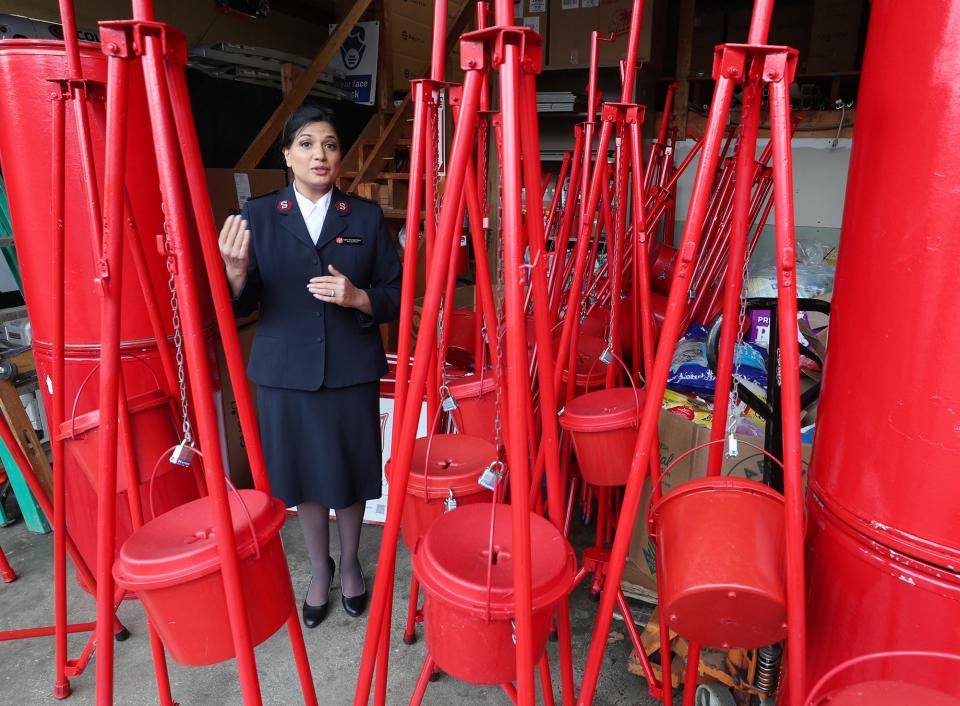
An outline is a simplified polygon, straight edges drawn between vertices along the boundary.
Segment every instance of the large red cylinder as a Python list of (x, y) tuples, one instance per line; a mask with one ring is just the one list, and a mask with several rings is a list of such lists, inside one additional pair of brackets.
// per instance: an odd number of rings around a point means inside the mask
[[(67, 349), (63, 390), (54, 390), (52, 341), (55, 331), (52, 198), (53, 114), (57, 85), (49, 81), (68, 77), (62, 42), (7, 39), (0, 43), (0, 83), (6, 90), (0, 105), (0, 153), (26, 302), (32, 325), (37, 370), (47, 411), (52, 410), (52, 394), (62, 394), (66, 421), (78, 416), (96, 414), (100, 403), (96, 368), (99, 360), (100, 304), (95, 282), (97, 253), (91, 231), (76, 120), (77, 101), (65, 102), (65, 340)], [(172, 333), (172, 315), (165, 262), (157, 250), (157, 234), (163, 232), (160, 194), (142, 74), (134, 69), (130, 79), (126, 185), (166, 337)], [(124, 256), (121, 331), (124, 384), (128, 399), (155, 390), (177, 397), (178, 391), (169, 389), (161, 365), (145, 298), (129, 247)], [(95, 489), (81, 469), (71, 445), (90, 441), (66, 439), (63, 464), (67, 478), (67, 524), (87, 563), (95, 566)], [(89, 82), (87, 102), (98, 189), (102, 194), (105, 146), (105, 90), (107, 62), (98, 45), (81, 44), (81, 71)], [(161, 462), (153, 488), (153, 504), (158, 513), (198, 496), (192, 473)], [(135, 450), (166, 448), (178, 443), (175, 423), (143, 425), (133, 421)], [(125, 494), (118, 494), (117, 546), (132, 530)], [(149, 483), (144, 481), (139, 489), (147, 520), (150, 516)], [(155, 459), (139, 470), (142, 478), (150, 476)]]
[[(960, 104), (956, 97), (956, 67), (960, 65), (960, 0), (908, 3), (897, 0), (874, 0), (863, 68), (831, 318), (829, 359), (826, 365), (810, 479), (814, 514), (830, 520), (813, 518), (808, 544), (810, 586), (809, 631), (812, 684), (826, 669), (850, 657), (880, 651), (959, 645), (956, 568), (960, 566), (960, 524), (956, 502), (960, 463), (960, 377), (956, 373), (956, 351), (960, 345), (960, 300), (956, 296), (960, 250)], [(895, 555), (942, 576), (948, 587), (929, 592), (890, 562)], [(895, 625), (923, 626), (906, 634)], [(942, 604), (949, 593), (949, 616)], [(841, 550), (845, 542), (858, 550)], [(869, 570), (876, 580), (863, 580)]]

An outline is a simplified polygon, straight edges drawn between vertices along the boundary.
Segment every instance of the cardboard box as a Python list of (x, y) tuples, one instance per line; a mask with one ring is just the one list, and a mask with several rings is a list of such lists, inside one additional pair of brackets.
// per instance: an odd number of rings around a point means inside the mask
[[(226, 360), (221, 345), (217, 345), (217, 359), (221, 380), (221, 403), (224, 427), (223, 432), (227, 455), (228, 473), (233, 483), (239, 488), (253, 488), (253, 482), (237, 408), (236, 396), (227, 371)], [(247, 320), (248, 323), (238, 322), (238, 334), (245, 367), (246, 366), (256, 329), (256, 320)], [(255, 415), (257, 411), (257, 399), (256, 386), (244, 373), (252, 398)]]
[(432, 38), (432, 17), (426, 22), (401, 15), (392, 15), (387, 25), (387, 30), (390, 34), (391, 49), (394, 54), (401, 54), (413, 57), (422, 57), (428, 63), (431, 54)]
[[(656, 585), (653, 543), (647, 532), (647, 517), (651, 487), (649, 479), (645, 485), (622, 580), (656, 594)], [(683, 417), (664, 410), (661, 414), (659, 423), (660, 463), (664, 469), (684, 452), (698, 445), (709, 441), (711, 429), (692, 423)], [(763, 454), (741, 443), (739, 456), (724, 458), (721, 474), (757, 480), (762, 480)], [(704, 476), (710, 447), (700, 450), (680, 461), (663, 480), (663, 489), (665, 493), (691, 479)], [(803, 467), (805, 473), (810, 460), (812, 445), (803, 445), (802, 450)], [(738, 436), (738, 440), (762, 447), (764, 440)]]
[(808, 59), (806, 63), (806, 72), (815, 74), (855, 70), (858, 56), (860, 32), (864, 14), (864, 0), (816, 0), (814, 5)]
[(430, 56), (412, 56), (393, 52), (391, 62), (391, 68), (393, 80), (393, 90), (398, 93), (407, 93), (410, 89), (410, 80), (428, 77), (428, 69), (430, 62)]
[[(432, 26), (434, 14), (434, 0), (386, 0), (384, 8), (388, 26), (393, 17), (401, 16)], [(466, 0), (450, 0), (447, 5), (448, 9), (447, 16), (448, 26), (457, 16)]]
[[(604, 42), (600, 43), (600, 65), (616, 65), (625, 55), (633, 0), (549, 0), (548, 11), (548, 27), (549, 47), (547, 64), (551, 66), (588, 66), (590, 55), (590, 34), (595, 29), (607, 37), (612, 31), (618, 35), (614, 43)], [(650, 61), (651, 51), (653, 2), (646, 2), (644, 10), (644, 16), (638, 54), (638, 61)]]
[(287, 176), (284, 170), (269, 169), (238, 171), (227, 168), (209, 168), (205, 170), (208, 189), (215, 222), (219, 227), (228, 215), (239, 214), (245, 200), (285, 188), (287, 184)]

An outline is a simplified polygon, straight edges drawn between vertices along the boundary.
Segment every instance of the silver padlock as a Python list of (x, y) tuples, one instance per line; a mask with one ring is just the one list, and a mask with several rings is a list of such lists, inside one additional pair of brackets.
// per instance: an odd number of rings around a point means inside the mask
[(478, 480), (479, 485), (492, 492), (496, 491), (496, 485), (502, 477), (501, 469), (503, 465), (498, 461), (493, 461), (482, 473)]
[(613, 352), (609, 346), (603, 350), (599, 356), (599, 360), (606, 365), (610, 365), (614, 360), (614, 356)]
[(452, 488), (448, 490), (449, 494), (448, 497), (444, 499), (444, 511), (449, 512), (459, 507)]
[(170, 463), (183, 467), (190, 467), (197, 452), (190, 441), (182, 440), (175, 448), (168, 459)]
[(736, 457), (739, 455), (738, 446), (738, 441), (736, 437), (733, 433), (730, 433), (728, 437), (727, 454), (728, 457)]
[(443, 411), (449, 413), (454, 411), (458, 409), (458, 405), (456, 400), (452, 395), (444, 397), (441, 406)]

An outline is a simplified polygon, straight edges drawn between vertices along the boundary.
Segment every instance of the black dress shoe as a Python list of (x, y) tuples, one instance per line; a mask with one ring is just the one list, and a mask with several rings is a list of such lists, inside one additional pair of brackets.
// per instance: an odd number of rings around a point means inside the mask
[(328, 612), (329, 602), (329, 592), (332, 588), (335, 569), (335, 563), (332, 557), (328, 557), (328, 563), (330, 570), (330, 582), (328, 590), (328, 600), (324, 604), (317, 606), (313, 606), (307, 603), (305, 598), (302, 607), (302, 619), (306, 628), (315, 628), (324, 620)]
[(352, 617), (359, 617), (364, 613), (367, 603), (368, 594), (367, 593), (364, 578), (364, 592), (356, 596), (347, 596), (343, 591), (342, 581), (343, 577), (341, 571), (341, 600), (345, 611)]

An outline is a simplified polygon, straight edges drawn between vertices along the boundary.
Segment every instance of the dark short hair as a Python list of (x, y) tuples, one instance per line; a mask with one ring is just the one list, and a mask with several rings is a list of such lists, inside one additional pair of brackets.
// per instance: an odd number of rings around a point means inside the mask
[(283, 128), (280, 139), (281, 149), (287, 149), (291, 147), (296, 136), (305, 125), (315, 122), (326, 122), (332, 125), (335, 131), (339, 135), (339, 130), (333, 110), (325, 106), (311, 103), (304, 103), (287, 120)]

